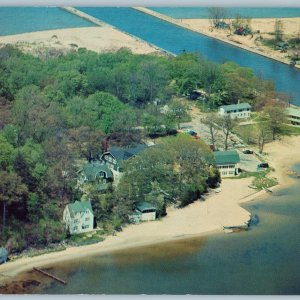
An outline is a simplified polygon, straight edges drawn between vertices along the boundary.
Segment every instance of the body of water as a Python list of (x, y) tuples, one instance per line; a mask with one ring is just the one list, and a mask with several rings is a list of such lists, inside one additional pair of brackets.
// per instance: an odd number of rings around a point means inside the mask
[(256, 54), (203, 35), (193, 32), (142, 13), (130, 8), (97, 8), (77, 8), (118, 28), (175, 54), (179, 54), (183, 51), (194, 52), (199, 52), (206, 59), (220, 63), (227, 61), (233, 61), (243, 66), (252, 68), (256, 75), (260, 76), (265, 79), (270, 79), (275, 83), (278, 91), (288, 93), (293, 99), (293, 103), (300, 106), (300, 70), (290, 66)]
[[(38, 292), (53, 294), (79, 294), (83, 293), (92, 294), (236, 294), (287, 295), (300, 294), (300, 237), (299, 232), (300, 222), (299, 181), (293, 186), (276, 192), (266, 199), (253, 202), (243, 206), (259, 219), (258, 224), (252, 226), (250, 230), (244, 232), (228, 234), (219, 234), (206, 237), (184, 240), (157, 245), (125, 250), (105, 255), (92, 257), (64, 264), (63, 271), (61, 264), (52, 267), (55, 271), (68, 278), (68, 284), (64, 286), (54, 282), (50, 287)], [(297, 171), (300, 172), (300, 164)]]
[[(263, 7), (258, 8), (248, 7), (236, 8), (238, 7), (225, 7), (226, 11), (228, 17), (233, 18), (238, 14), (245, 17), (254, 18), (289, 18), (300, 17), (300, 7), (290, 7), (286, 8), (282, 7), (263, 8)], [(205, 7), (151, 7), (150, 9), (177, 19), (194, 18), (202, 19), (206, 19), (210, 18), (209, 10)]]
[(31, 32), (47, 30), (69, 28), (81, 27), (96, 26), (96, 25), (88, 21), (67, 12), (59, 8), (51, 7), (52, 8), (44, 7), (0, 7), (0, 36), (17, 34)]

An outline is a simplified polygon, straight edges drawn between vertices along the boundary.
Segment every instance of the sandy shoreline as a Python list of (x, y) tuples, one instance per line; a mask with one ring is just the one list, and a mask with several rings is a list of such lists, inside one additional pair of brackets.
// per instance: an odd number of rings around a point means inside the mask
[[(288, 53), (280, 53), (280, 52), (261, 45), (256, 44), (255, 40), (260, 34), (254, 36), (249, 43), (249, 36), (243, 36), (231, 35), (229, 38), (227, 30), (218, 29), (211, 30), (210, 20), (206, 19), (175, 19), (143, 7), (134, 7), (134, 9), (149, 15), (156, 17), (160, 19), (195, 32), (217, 39), (221, 41), (243, 49), (269, 58), (286, 64), (290, 64), (290, 60), (286, 57)], [(274, 28), (275, 19), (270, 19), (267, 18), (263, 19), (252, 19), (251, 22), (252, 30), (254, 31), (261, 30), (261, 35), (266, 37), (266, 33), (272, 32)], [(285, 33), (295, 36), (299, 32), (300, 22), (300, 18), (284, 18), (283, 21)], [(294, 67), (300, 68), (300, 64)]]
[(52, 30), (27, 33), (4, 36), (0, 36), (0, 46), (3, 45), (9, 44), (17, 46), (20, 50), (34, 54), (50, 48), (63, 51), (70, 51), (76, 48), (85, 48), (99, 53), (101, 52), (116, 51), (122, 48), (129, 48), (133, 53), (140, 54), (162, 54), (162, 51), (158, 48), (153, 46), (149, 43), (140, 40), (124, 33), (109, 26), (104, 26), (100, 27), (94, 26), (96, 27), (88, 27)]
[[(9, 281), (22, 272), (30, 270), (34, 267), (39, 267), (62, 262), (68, 260), (77, 259), (91, 255), (98, 255), (113, 251), (137, 247), (196, 236), (206, 235), (210, 233), (222, 232), (224, 226), (230, 226), (239, 225), (248, 221), (250, 217), (250, 213), (238, 204), (257, 199), (267, 193), (263, 191), (255, 192), (247, 186), (251, 183), (251, 178), (245, 178), (243, 179), (224, 179), (221, 187), (222, 191), (219, 193), (212, 193), (206, 201), (197, 201), (190, 205), (182, 209), (169, 208), (167, 216), (161, 220), (153, 222), (146, 222), (139, 225), (130, 225), (124, 228), (124, 230), (115, 236), (110, 236), (104, 241), (97, 244), (79, 247), (70, 247), (63, 251), (46, 254), (30, 258), (26, 257), (0, 265), (0, 282)], [(275, 141), (265, 146), (267, 150), (269, 164), (277, 170), (271, 175), (277, 178), (279, 182), (278, 188), (286, 187), (294, 181), (288, 175), (291, 166), (299, 161), (300, 137), (286, 137), (279, 141)]]

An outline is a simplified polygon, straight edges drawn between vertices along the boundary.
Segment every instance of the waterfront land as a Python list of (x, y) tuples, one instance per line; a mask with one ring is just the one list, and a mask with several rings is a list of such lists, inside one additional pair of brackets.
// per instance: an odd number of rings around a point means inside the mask
[[(143, 7), (134, 7), (139, 11), (153, 16), (176, 25), (205, 35), (222, 41), (244, 49), (287, 64), (290, 64), (290, 58), (288, 57), (288, 53), (284, 53), (266, 46), (262, 42), (263, 39), (270, 39), (274, 38), (274, 27), (276, 19), (269, 18), (251, 19), (251, 27), (254, 35), (240, 36), (232, 34), (228, 30), (212, 28), (211, 20), (207, 19), (175, 19)], [(290, 38), (296, 38), (299, 34), (300, 18), (286, 18), (281, 20), (282, 22), (285, 35)], [(299, 68), (299, 65), (295, 66)]]
[(79, 48), (85, 48), (99, 53), (101, 52), (116, 51), (122, 48), (129, 48), (133, 53), (140, 54), (161, 53), (161, 50), (146, 42), (140, 40), (115, 29), (110, 26), (94, 27), (90, 27), (54, 30), (35, 32), (20, 34), (5, 36), (0, 36), (0, 47), (9, 44), (13, 45), (20, 49), (21, 51), (38, 55), (41, 53), (45, 52), (45, 49), (53, 49), (64, 52), (73, 51)]
[[(63, 251), (46, 254), (34, 257), (23, 257), (0, 266), (0, 278), (1, 282), (11, 281), (14, 277), (23, 272), (30, 270), (34, 267), (40, 267), (65, 261), (109, 252), (119, 250), (191, 237), (205, 235), (211, 233), (221, 232), (224, 226), (230, 226), (239, 225), (248, 221), (251, 214), (239, 205), (242, 203), (253, 200), (266, 195), (266, 191), (255, 192), (247, 186), (251, 183), (251, 178), (245, 178), (243, 179), (226, 179), (222, 181), (220, 193), (212, 192), (206, 201), (197, 201), (190, 205), (182, 209), (169, 208), (167, 217), (159, 221), (143, 223), (139, 225), (130, 225), (124, 228), (124, 230), (115, 236), (110, 236), (104, 241), (97, 244), (79, 247), (70, 247)], [(268, 160), (270, 164), (275, 170), (272, 175), (279, 181), (277, 188), (281, 188), (289, 186), (293, 181), (289, 176), (292, 165), (299, 162), (298, 151), (300, 144), (300, 136), (285, 137), (280, 140), (274, 141), (266, 146)]]

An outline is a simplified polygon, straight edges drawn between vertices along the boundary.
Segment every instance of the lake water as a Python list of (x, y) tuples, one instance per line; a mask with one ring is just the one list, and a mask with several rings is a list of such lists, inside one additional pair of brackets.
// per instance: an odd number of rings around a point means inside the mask
[[(258, 216), (259, 221), (257, 225), (253, 225), (249, 231), (229, 234), (220, 234), (199, 238), (195, 238), (151, 246), (125, 250), (105, 255), (91, 257), (78, 261), (52, 266), (56, 272), (68, 279), (66, 287), (56, 283), (45, 289), (40, 293), (61, 294), (76, 294), (80, 293), (95, 294), (238, 294), (287, 295), (300, 294), (300, 237), (299, 233), (300, 221), (300, 183), (298, 178), (296, 184), (288, 188), (275, 192), (266, 199), (252, 202), (244, 206), (254, 215)], [(300, 164), (296, 169), (300, 173)]]
[(69, 13), (59, 8), (51, 7), (53, 8), (41, 7), (0, 7), (0, 35), (8, 35), (31, 32), (38, 31), (57, 29), (69, 28), (82, 27), (95, 26), (95, 24)]
[(289, 94), (293, 99), (294, 104), (300, 106), (300, 70), (282, 63), (267, 58), (228, 44), (185, 29), (163, 21), (130, 8), (86, 8), (80, 7), (79, 9), (120, 29), (175, 54), (180, 54), (184, 50), (191, 52), (198, 52), (207, 59), (220, 63), (227, 61), (233, 61), (243, 66), (249, 67), (253, 69), (256, 75), (266, 79), (270, 79), (274, 81), (278, 91), (285, 92)]
[[(252, 18), (283, 18), (300, 17), (300, 7), (287, 7), (289, 8), (281, 7), (264, 8), (262, 7), (258, 8), (250, 7), (243, 7), (239, 8), (235, 7), (225, 7), (228, 17), (235, 17), (236, 14)], [(192, 18), (208, 19), (210, 16), (208, 8), (204, 7), (151, 7), (150, 9), (177, 19)]]

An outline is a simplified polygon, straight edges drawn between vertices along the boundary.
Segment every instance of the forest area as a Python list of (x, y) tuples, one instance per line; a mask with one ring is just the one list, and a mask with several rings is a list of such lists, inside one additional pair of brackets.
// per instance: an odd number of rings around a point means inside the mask
[(119, 230), (123, 223), (128, 221), (127, 216), (136, 200), (145, 197), (155, 202), (162, 216), (165, 212), (165, 206), (174, 203), (184, 206), (196, 199), (211, 186), (215, 186), (220, 180), (218, 172), (214, 166), (212, 152), (204, 142), (180, 135), (172, 136), (183, 121), (189, 118), (187, 107), (180, 99), (186, 98), (195, 90), (201, 89), (206, 92), (206, 106), (212, 110), (223, 104), (233, 104), (239, 101), (249, 103), (258, 111), (275, 97), (276, 93), (273, 83), (256, 77), (251, 69), (242, 67), (232, 62), (225, 62), (219, 65), (205, 60), (196, 53), (183, 53), (177, 57), (152, 55), (136, 55), (125, 49), (112, 53), (97, 53), (83, 49), (65, 55), (57, 54), (41, 58), (26, 54), (10, 46), (0, 48), (0, 245), (5, 246), (12, 251), (20, 251), (30, 246), (43, 246), (66, 239), (62, 221), (62, 212), (66, 204), (80, 200), (82, 195), (76, 188), (77, 173), (80, 163), (96, 159), (103, 151), (104, 140), (108, 140), (110, 145), (126, 147), (139, 143), (148, 138), (163, 137), (157, 146), (148, 148), (137, 157), (126, 163), (122, 179), (117, 187), (103, 194), (92, 194), (97, 224), (110, 225)]

